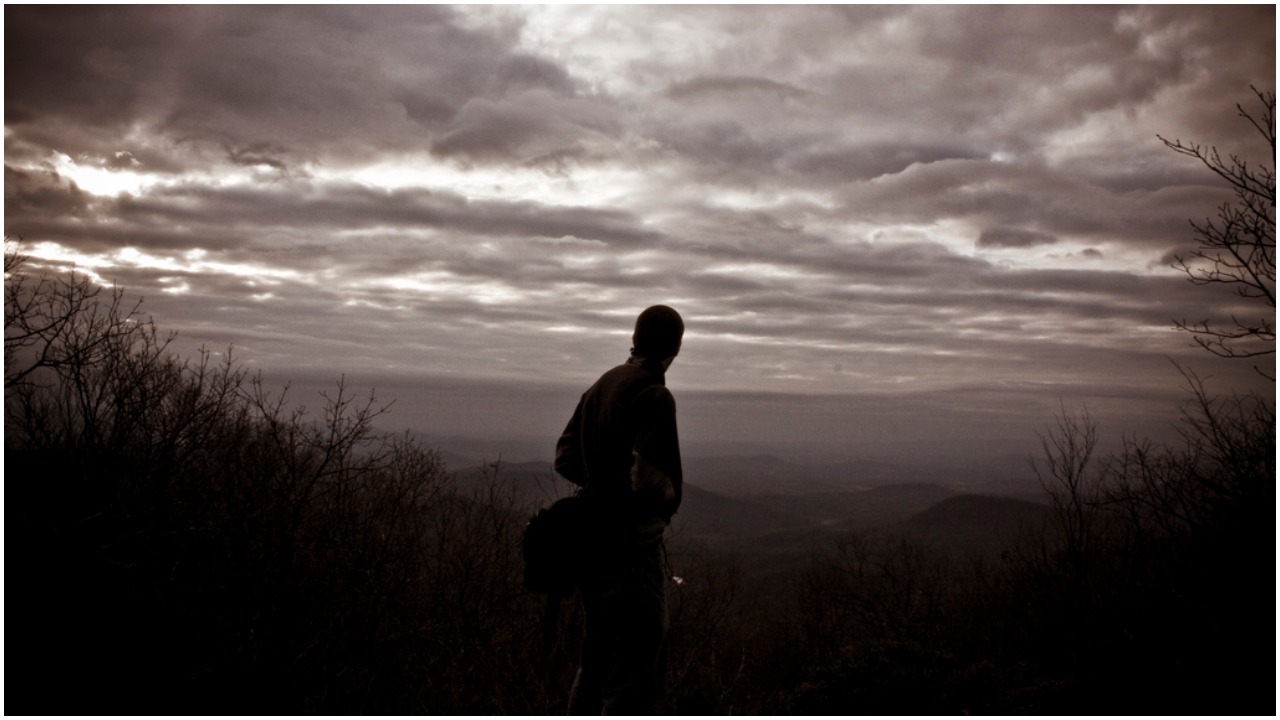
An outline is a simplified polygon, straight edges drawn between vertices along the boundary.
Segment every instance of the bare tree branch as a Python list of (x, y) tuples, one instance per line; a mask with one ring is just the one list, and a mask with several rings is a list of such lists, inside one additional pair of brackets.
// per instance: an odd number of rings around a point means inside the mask
[[(1252, 165), (1233, 153), (1224, 161), (1217, 148), (1158, 137), (1170, 149), (1180, 154), (1195, 158), (1232, 188), (1236, 198), (1220, 206), (1216, 220), (1189, 221), (1200, 246), (1186, 257), (1177, 256), (1175, 267), (1185, 273), (1194, 285), (1219, 284), (1229, 286), (1241, 298), (1261, 300), (1270, 311), (1263, 310), (1257, 318), (1232, 317), (1230, 326), (1205, 320), (1191, 321), (1185, 318), (1175, 321), (1176, 328), (1193, 334), (1195, 343), (1215, 355), (1227, 358), (1253, 358), (1275, 354), (1274, 314), (1275, 306), (1275, 94), (1253, 89), (1262, 108), (1254, 113), (1237, 104), (1238, 114), (1248, 121), (1270, 144), (1272, 166), (1264, 164)], [(1274, 381), (1274, 371), (1256, 365), (1254, 370)]]

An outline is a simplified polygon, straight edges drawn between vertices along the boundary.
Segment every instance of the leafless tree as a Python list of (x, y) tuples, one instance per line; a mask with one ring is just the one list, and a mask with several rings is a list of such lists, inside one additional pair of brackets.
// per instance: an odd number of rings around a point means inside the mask
[[(1231, 287), (1240, 297), (1259, 300), (1271, 309), (1255, 318), (1232, 317), (1230, 325), (1216, 324), (1208, 320), (1193, 322), (1183, 319), (1176, 322), (1177, 329), (1193, 333), (1196, 343), (1215, 355), (1231, 358), (1251, 358), (1274, 354), (1275, 264), (1275, 94), (1253, 88), (1262, 109), (1251, 111), (1237, 104), (1238, 115), (1247, 120), (1270, 145), (1270, 163), (1252, 164), (1234, 153), (1223, 159), (1217, 148), (1158, 137), (1171, 150), (1197, 159), (1232, 188), (1235, 198), (1219, 207), (1217, 218), (1190, 222), (1200, 246), (1187, 257), (1178, 257), (1176, 266), (1196, 285), (1222, 284)], [(1259, 373), (1274, 380), (1274, 371), (1255, 366)]]
[(6, 236), (4, 261), (5, 277), (5, 336), (4, 340), (5, 388), (33, 382), (43, 369), (57, 371), (73, 366), (92, 366), (111, 354), (113, 347), (131, 341), (146, 330), (147, 323), (136, 323), (140, 302), (131, 306), (124, 304), (123, 290), (115, 289), (107, 294), (86, 275), (74, 272), (63, 275), (36, 274), (27, 268), (29, 258), (23, 253), (21, 241)]
[(1092, 463), (1099, 439), (1097, 426), (1085, 409), (1077, 415), (1070, 413), (1064, 406), (1056, 419), (1056, 427), (1037, 433), (1040, 437), (1045, 465), (1043, 470), (1038, 462), (1033, 461), (1032, 467), (1042, 487), (1049, 497), (1054, 511), (1052, 517), (1061, 538), (1068, 561), (1074, 575), (1079, 576), (1084, 573), (1093, 540), (1099, 481)]

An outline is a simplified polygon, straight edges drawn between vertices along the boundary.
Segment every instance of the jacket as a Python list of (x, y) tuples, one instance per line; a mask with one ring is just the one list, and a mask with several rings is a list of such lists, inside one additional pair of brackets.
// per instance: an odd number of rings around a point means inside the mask
[(675, 401), (665, 384), (665, 370), (661, 364), (632, 355), (627, 362), (606, 372), (583, 394), (556, 447), (555, 471), (583, 489), (583, 493), (602, 513), (612, 516), (622, 526), (635, 527), (634, 542), (641, 544), (656, 543), (680, 505), (682, 494), (682, 473), (675, 413)]

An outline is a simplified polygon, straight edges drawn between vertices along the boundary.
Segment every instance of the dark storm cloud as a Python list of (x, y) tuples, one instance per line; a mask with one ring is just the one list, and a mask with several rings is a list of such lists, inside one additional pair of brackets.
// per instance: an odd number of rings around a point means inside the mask
[(190, 35), (182, 30), (190, 25), (190, 11), (177, 8), (154, 7), (143, 9), (128, 9), (113, 7), (12, 7), (5, 7), (5, 126), (17, 126), (69, 120), (103, 131), (121, 128), (136, 118), (145, 100), (151, 81), (163, 72), (169, 49), (181, 45)]
[[(92, 201), (91, 196), (50, 168), (31, 171), (15, 169), (6, 164), (4, 170), (4, 192), (6, 216), (31, 214), (42, 218), (81, 217), (87, 212)], [(22, 234), (21, 229), (16, 229), (13, 234)], [(6, 233), (10, 232), (6, 221)]]
[[(503, 112), (503, 98), (543, 93), (553, 98), (573, 96), (573, 83), (561, 66), (513, 49), (498, 35), (469, 31), (454, 23), (454, 11), (446, 7), (384, 8), (375, 14), (356, 8), (242, 7), (200, 8), (6, 9), (6, 123), (76, 155), (141, 120), (174, 140), (168, 151), (193, 163), (209, 160), (199, 149), (223, 150), (232, 163), (259, 162), (278, 167), (327, 158), (348, 158), (370, 152), (438, 147), (449, 153), (488, 158), (518, 152), (530, 133), (551, 130), (559, 134), (558, 147), (573, 146), (577, 118), (600, 114), (580, 102), (561, 112), (545, 101), (539, 117)], [(484, 142), (487, 131), (505, 132)]]
[[(207, 28), (189, 59), (182, 92), (165, 123), (176, 134), (198, 138), (228, 135), (242, 142), (270, 142), (293, 147), (298, 159), (350, 158), (357, 153), (434, 148), (443, 153), (483, 159), (512, 156), (519, 160), (526, 143), (547, 134), (556, 134), (556, 148), (573, 145), (578, 119), (594, 114), (581, 101), (561, 110), (554, 100), (571, 98), (575, 88), (562, 67), (511, 49), (497, 36), (465, 30), (454, 23), (451, 9), (418, 7), (370, 14), (349, 7), (316, 13), (309, 9), (229, 9)], [(515, 106), (525, 106), (525, 113), (512, 112)]]

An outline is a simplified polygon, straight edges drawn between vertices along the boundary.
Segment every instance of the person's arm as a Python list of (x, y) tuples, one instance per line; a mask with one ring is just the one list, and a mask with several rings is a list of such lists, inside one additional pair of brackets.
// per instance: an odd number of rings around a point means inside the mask
[(554, 469), (560, 475), (576, 485), (581, 486), (585, 484), (585, 473), (583, 469), (581, 447), (579, 433), (582, 403), (580, 402), (557, 443)]
[(634, 461), (631, 474), (632, 490), (643, 507), (650, 507), (656, 515), (668, 522), (679, 507), (682, 495), (682, 471), (676, 423), (674, 398), (664, 386), (655, 386), (644, 391), (638, 401), (642, 411), (639, 415), (640, 421), (633, 451)]

